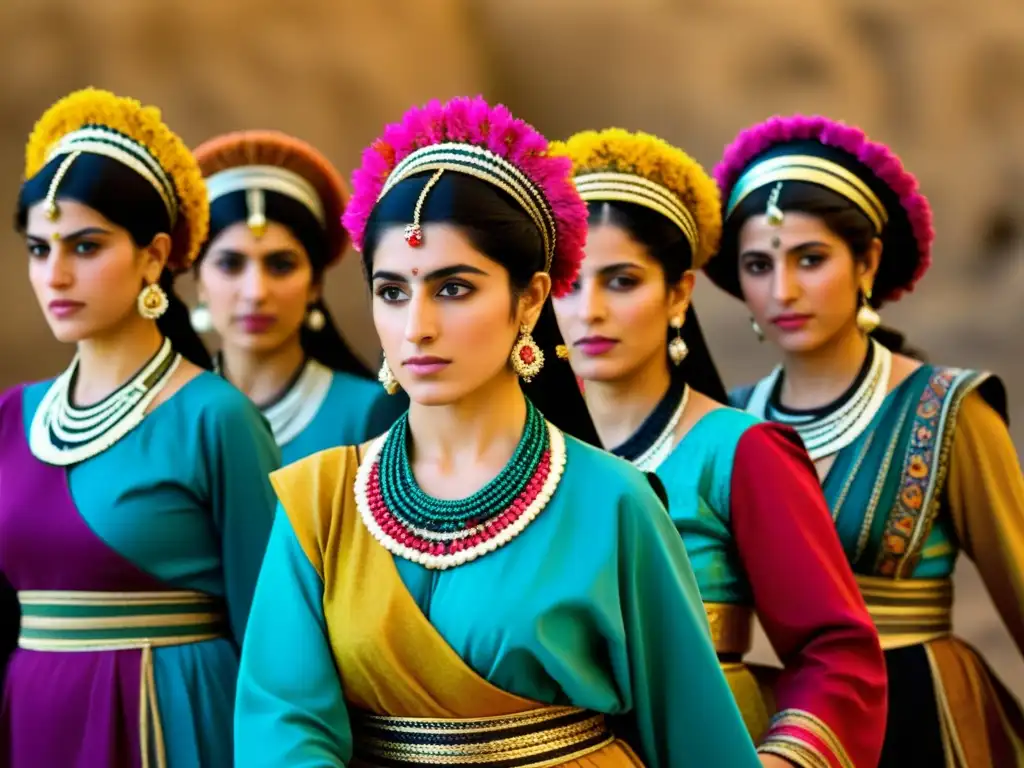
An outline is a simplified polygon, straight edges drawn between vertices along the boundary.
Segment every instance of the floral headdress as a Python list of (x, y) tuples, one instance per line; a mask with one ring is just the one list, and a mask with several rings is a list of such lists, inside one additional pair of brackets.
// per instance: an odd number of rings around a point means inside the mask
[[(885, 145), (870, 140), (862, 130), (824, 117), (795, 116), (775, 117), (742, 131), (726, 149), (722, 160), (714, 172), (725, 200), (725, 227), (729, 226), (730, 216), (746, 196), (769, 185), (777, 188), (789, 180), (817, 184), (848, 198), (872, 221), (883, 244), (882, 260), (876, 282), (875, 304), (893, 300), (912, 289), (931, 264), (931, 247), (934, 237), (931, 209), (914, 176), (904, 169), (898, 157)], [(737, 264), (729, 259), (718, 259), (706, 270), (712, 280), (731, 293), (738, 295)]]
[(198, 164), (184, 142), (165, 125), (157, 108), (102, 90), (87, 88), (68, 95), (49, 108), (36, 124), (26, 147), (25, 178), (30, 179), (55, 158), (64, 157), (50, 185), (46, 200), (50, 217), (59, 216), (57, 201), (60, 183), (75, 160), (82, 154), (97, 154), (119, 162), (135, 171), (152, 185), (166, 206), (171, 225), (172, 249), (167, 264), (174, 272), (188, 269), (208, 234), (209, 214), (206, 190)]
[(689, 243), (694, 268), (701, 268), (717, 250), (721, 231), (721, 211), (718, 189), (704, 169), (686, 153), (655, 136), (640, 132), (632, 133), (615, 127), (598, 132), (586, 131), (575, 134), (564, 143), (553, 143), (551, 151), (566, 154), (572, 159), (574, 181), (584, 201), (618, 201), (640, 205), (663, 215), (679, 227)]
[(361, 165), (353, 174), (353, 195), (342, 219), (358, 251), (362, 248), (366, 226), (375, 205), (398, 183), (418, 173), (435, 172), (424, 188), (405, 237), (412, 247), (423, 241), (418, 218), (423, 199), (436, 179), (444, 172), (464, 173), (492, 184), (510, 195), (536, 224), (545, 247), (545, 269), (552, 278), (552, 293), (558, 297), (569, 290), (578, 272), (587, 230), (587, 210), (570, 178), (570, 159), (550, 154), (547, 140), (528, 123), (515, 118), (504, 105), (490, 106), (482, 97), (460, 97), (443, 104), (437, 101), (409, 110), (400, 122), (388, 125), (383, 134), (364, 151)]
[(286, 196), (303, 205), (324, 229), (328, 241), (327, 266), (340, 260), (348, 244), (348, 237), (340, 221), (349, 198), (348, 188), (336, 169), (320, 152), (306, 142), (275, 130), (234, 132), (210, 139), (195, 150), (196, 158), (205, 177), (211, 206), (217, 199), (234, 192), (245, 191), (247, 210), (247, 225), (259, 237), (267, 228), (264, 193), (269, 191)]

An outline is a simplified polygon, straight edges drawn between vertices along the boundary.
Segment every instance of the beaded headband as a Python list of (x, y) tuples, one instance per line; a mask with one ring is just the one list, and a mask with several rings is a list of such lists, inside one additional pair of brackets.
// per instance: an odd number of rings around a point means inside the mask
[(445, 142), (416, 150), (395, 166), (377, 198), (378, 203), (397, 184), (414, 175), (427, 171), (437, 171), (421, 192), (414, 211), (413, 221), (406, 229), (406, 241), (415, 248), (422, 243), (422, 231), (420, 227), (419, 216), (427, 194), (444, 171), (461, 173), (489, 183), (507, 193), (528, 215), (541, 233), (545, 254), (545, 272), (550, 271), (556, 245), (557, 231), (554, 216), (542, 192), (513, 164), (484, 148), (464, 143)]
[(888, 214), (881, 200), (860, 177), (841, 165), (825, 158), (802, 154), (776, 156), (756, 163), (746, 170), (733, 187), (726, 210), (726, 220), (744, 199), (752, 193), (768, 185), (791, 181), (808, 182), (828, 189), (847, 199), (859, 208), (872, 223), (877, 233), (881, 233), (888, 221)]
[(357, 250), (362, 248), (368, 222), (375, 206), (390, 190), (413, 175), (433, 171), (418, 200), (405, 236), (411, 247), (421, 244), (423, 235), (419, 219), (426, 196), (444, 172), (461, 173), (483, 181), (505, 192), (520, 206), (541, 233), (546, 271), (551, 275), (553, 296), (563, 295), (570, 290), (582, 260), (587, 218), (586, 207), (571, 181), (569, 160), (549, 152), (547, 140), (529, 124), (515, 118), (503, 105), (490, 106), (482, 97), (460, 97), (443, 104), (437, 101), (409, 110), (401, 121), (387, 126), (382, 136), (364, 151), (361, 165), (353, 175), (353, 197), (342, 218)]
[(100, 89), (87, 88), (72, 93), (51, 106), (36, 123), (26, 147), (25, 179), (31, 179), (55, 158), (63, 157), (50, 183), (45, 200), (46, 212), (52, 218), (59, 216), (57, 201), (61, 184), (75, 161), (84, 154), (100, 155), (128, 167), (152, 185), (166, 208), (171, 226), (172, 247), (167, 266), (176, 271), (187, 269), (196, 257), (208, 231), (209, 209), (207, 194), (197, 162), (182, 140), (164, 124), (160, 110)]
[(573, 162), (574, 184), (585, 202), (617, 201), (638, 205), (662, 215), (679, 228), (689, 244), (694, 267), (699, 267), (716, 251), (721, 231), (721, 216), (718, 190), (704, 169), (686, 153), (653, 135), (614, 128), (601, 131), (586, 131), (575, 134), (564, 143), (553, 144), (553, 151), (567, 154)]
[(327, 222), (322, 202), (315, 188), (303, 177), (286, 169), (274, 166), (241, 166), (215, 173), (206, 180), (210, 203), (228, 194), (239, 191), (245, 191), (248, 214), (247, 225), (258, 237), (265, 233), (267, 225), (264, 192), (269, 191), (289, 197), (305, 206), (323, 227)]
[(45, 201), (48, 216), (55, 220), (58, 214), (56, 199), (59, 185), (73, 162), (83, 153), (101, 155), (118, 162), (134, 171), (151, 184), (164, 203), (172, 226), (177, 222), (178, 206), (173, 183), (158, 162), (143, 145), (113, 130), (100, 126), (87, 126), (67, 134), (58, 141), (47, 154), (47, 162), (62, 155), (66, 156), (51, 181)]

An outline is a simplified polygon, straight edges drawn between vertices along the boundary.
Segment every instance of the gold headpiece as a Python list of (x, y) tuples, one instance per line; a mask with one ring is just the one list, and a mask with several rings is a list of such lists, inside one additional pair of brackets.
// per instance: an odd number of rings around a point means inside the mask
[[(726, 217), (730, 216), (740, 203), (753, 192), (773, 183), (781, 190), (781, 182), (798, 181), (812, 183), (830, 190), (849, 200), (861, 210), (872, 223), (877, 233), (881, 233), (888, 221), (888, 214), (882, 202), (865, 181), (856, 174), (839, 164), (823, 157), (803, 155), (778, 155), (756, 163), (745, 171), (734, 186), (728, 202)], [(781, 224), (781, 212), (777, 205), (778, 195), (775, 195), (775, 207)], [(768, 209), (767, 214), (771, 220), (772, 211)]]
[(626, 202), (645, 207), (664, 216), (681, 230), (690, 246), (693, 269), (700, 268), (716, 252), (721, 234), (720, 200), (717, 187), (701, 166), (683, 151), (652, 135), (612, 128), (598, 132), (587, 131), (576, 134), (564, 143), (553, 142), (552, 153), (568, 154), (573, 163), (574, 180), (581, 197), (587, 202), (610, 201)]
[(132, 169), (152, 185), (166, 207), (171, 225), (172, 249), (168, 262), (173, 270), (185, 270), (196, 256), (208, 230), (209, 215), (206, 191), (197, 163), (185, 144), (163, 123), (159, 109), (101, 90), (88, 88), (73, 93), (51, 106), (37, 122), (27, 144), (25, 178), (31, 178), (56, 157), (64, 157), (50, 184), (46, 199), (47, 215), (54, 219), (60, 214), (56, 203), (60, 184), (77, 158), (84, 154), (96, 154), (112, 159)]

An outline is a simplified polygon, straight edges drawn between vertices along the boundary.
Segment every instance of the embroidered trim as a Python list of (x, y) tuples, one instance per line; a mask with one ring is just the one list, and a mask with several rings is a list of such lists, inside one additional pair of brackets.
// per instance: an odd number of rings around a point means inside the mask
[(912, 572), (920, 560), (920, 551), (937, 513), (948, 468), (948, 458), (955, 430), (956, 418), (964, 398), (988, 378), (988, 374), (943, 367), (935, 371), (921, 395), (910, 427), (911, 431), (902, 471), (899, 491), (883, 531), (880, 549), (874, 572), (885, 577), (900, 578)]
[(798, 709), (787, 709), (779, 712), (773, 717), (769, 725), (768, 734), (758, 751), (765, 753), (773, 753), (794, 761), (799, 765), (810, 768), (827, 767), (854, 768), (854, 764), (834, 731), (821, 719), (809, 712)]

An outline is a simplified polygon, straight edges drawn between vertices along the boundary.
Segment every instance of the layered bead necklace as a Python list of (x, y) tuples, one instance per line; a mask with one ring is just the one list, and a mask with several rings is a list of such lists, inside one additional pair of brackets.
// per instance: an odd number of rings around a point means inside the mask
[[(284, 389), (280, 395), (267, 405), (260, 406), (260, 411), (268, 421), (277, 444), (282, 447), (295, 439), (313, 420), (327, 396), (333, 381), (333, 371), (316, 360), (307, 359), (293, 379)], [(223, 376), (223, 363), (219, 354), (214, 361), (214, 371)]]
[(688, 403), (690, 390), (684, 381), (674, 379), (666, 393), (655, 408), (631, 437), (619, 446), (610, 450), (611, 453), (630, 462), (641, 471), (654, 472), (672, 452), (675, 446), (676, 430)]
[(869, 343), (867, 356), (857, 376), (847, 391), (834, 402), (817, 409), (800, 411), (784, 408), (779, 402), (783, 370), (779, 367), (755, 386), (747, 407), (748, 412), (793, 427), (801, 437), (811, 459), (815, 461), (833, 455), (851, 444), (869, 427), (887, 396), (892, 367), (892, 352), (872, 339)]
[(38, 459), (51, 465), (66, 466), (84, 461), (101, 453), (113, 445), (142, 421), (149, 406), (166, 385), (182, 358), (174, 350), (169, 339), (165, 338), (157, 353), (128, 381), (100, 402), (84, 408), (72, 405), (71, 394), (77, 377), (79, 358), (75, 357), (68, 369), (55, 380), (45, 395), (33, 418), (30, 429), (30, 449)]
[(473, 560), (506, 544), (525, 529), (549, 502), (563, 474), (565, 463), (565, 442), (561, 432), (548, 423), (534, 406), (527, 400), (527, 417), (523, 435), (512, 457), (501, 473), (479, 491), (464, 499), (444, 500), (427, 495), (417, 486), (408, 457), (408, 415), (403, 415), (389, 431), (371, 444), (357, 474), (355, 488), (357, 505), (364, 523), (373, 536), (391, 553), (433, 569), (447, 569)]

